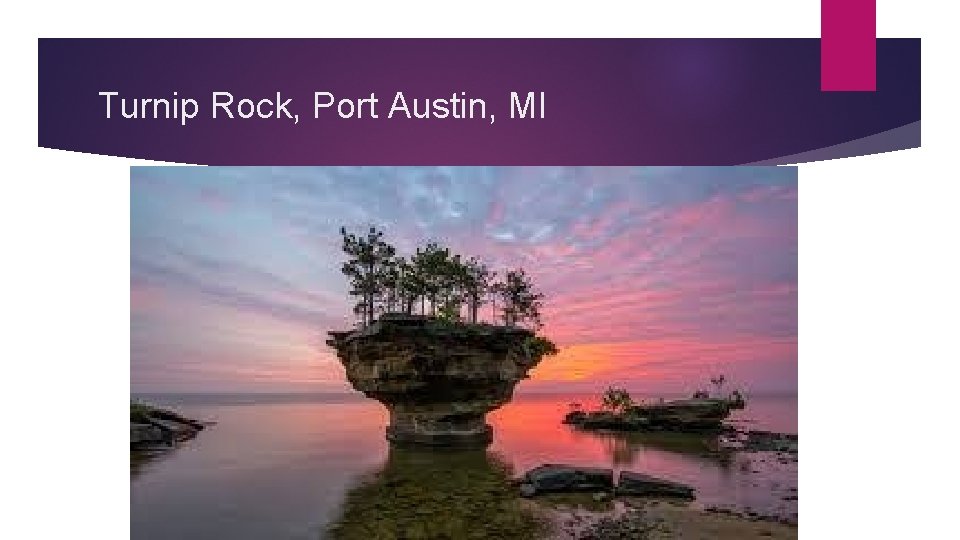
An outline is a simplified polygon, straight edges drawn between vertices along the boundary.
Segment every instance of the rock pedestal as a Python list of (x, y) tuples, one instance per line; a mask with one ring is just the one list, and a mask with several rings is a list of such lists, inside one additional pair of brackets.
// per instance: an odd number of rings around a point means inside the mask
[(335, 349), (354, 388), (385, 405), (390, 412), (390, 424), (385, 432), (391, 442), (433, 446), (485, 446), (492, 441), (492, 428), (485, 421), (486, 414), (509, 401), (515, 386), (541, 358), (531, 331), (521, 328), (447, 322), (424, 317), (401, 315), (386, 315), (364, 329), (348, 332), (331, 332), (327, 343)]

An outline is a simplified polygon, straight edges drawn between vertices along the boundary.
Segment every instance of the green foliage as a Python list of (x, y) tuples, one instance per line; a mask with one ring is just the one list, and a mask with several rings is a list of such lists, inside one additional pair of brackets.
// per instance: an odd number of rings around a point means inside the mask
[(603, 395), (602, 402), (602, 407), (612, 412), (619, 413), (623, 413), (633, 406), (633, 401), (629, 393), (626, 389), (613, 387), (608, 387)]
[(383, 232), (371, 227), (366, 233), (358, 235), (341, 228), (342, 248), (347, 260), (340, 268), (351, 284), (350, 294), (357, 299), (354, 309), (361, 325), (365, 326), (375, 321), (377, 313), (403, 312), (409, 314), (419, 313), (448, 321), (480, 322), (479, 309), (493, 296), (495, 317), (508, 326), (524, 325), (534, 328), (540, 328), (543, 294), (536, 291), (531, 278), (521, 269), (508, 271), (502, 282), (496, 282), (496, 273), (475, 257), (465, 258), (436, 242), (430, 242), (416, 250), (409, 258), (398, 256), (395, 248), (383, 239)]
[(437, 314), (438, 318), (444, 321), (451, 322), (461, 322), (461, 314), (460, 316), (461, 307), (458, 303), (449, 301), (442, 303)]
[(555, 344), (548, 339), (543, 337), (534, 335), (527, 338), (526, 339), (523, 344), (524, 349), (532, 356), (538, 357), (554, 355), (557, 354), (558, 350)]
[(542, 326), (540, 310), (543, 306), (542, 301), (544, 295), (536, 290), (532, 281), (522, 268), (510, 271), (506, 273), (504, 280), (493, 285), (493, 291), (502, 301), (501, 313), (505, 324), (511, 326), (525, 323), (535, 328), (539, 328)]
[(462, 288), (468, 301), (469, 313), (469, 321), (476, 323), (478, 320), (478, 315), (479, 307), (484, 303), (484, 298), (490, 291), (493, 286), (493, 280), (495, 276), (495, 272), (490, 271), (482, 262), (472, 257), (464, 263), (460, 269), (460, 279)]
[(383, 240), (383, 232), (371, 226), (366, 235), (357, 235), (347, 232), (345, 228), (341, 228), (342, 248), (348, 259), (340, 269), (348, 278), (352, 287), (350, 294), (361, 298), (355, 307), (355, 312), (360, 315), (364, 325), (374, 321), (375, 303), (378, 295), (382, 294), (395, 272), (396, 261), (394, 260), (395, 248)]
[(131, 402), (130, 407), (130, 421), (143, 423), (149, 418), (150, 414), (153, 410), (153, 408), (144, 404), (135, 402)]

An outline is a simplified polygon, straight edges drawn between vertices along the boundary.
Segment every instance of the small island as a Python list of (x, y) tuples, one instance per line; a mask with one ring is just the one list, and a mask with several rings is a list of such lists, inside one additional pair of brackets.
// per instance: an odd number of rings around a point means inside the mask
[[(341, 229), (343, 251), (348, 257), (341, 270), (350, 281), (357, 319), (355, 329), (329, 332), (328, 345), (335, 349), (352, 387), (384, 404), (390, 412), (390, 423), (385, 432), (392, 443), (444, 447), (484, 446), (492, 442), (492, 429), (486, 422), (486, 414), (511, 400), (515, 385), (545, 356), (557, 353), (553, 343), (536, 333), (541, 328), (540, 312), (543, 296), (523, 269), (506, 270), (501, 279), (480, 260), (463, 257), (431, 241), (409, 257), (400, 256), (377, 229), (373, 228), (360, 236)], [(491, 322), (482, 321), (480, 308), (490, 303)]]
[(722, 388), (725, 378), (721, 375), (710, 380), (718, 388), (713, 396), (705, 390), (698, 390), (690, 399), (662, 400), (651, 402), (634, 402), (628, 391), (622, 388), (610, 387), (603, 394), (600, 411), (583, 411), (579, 404), (571, 404), (571, 411), (564, 417), (563, 422), (586, 429), (598, 429), (632, 431), (720, 432), (724, 421), (733, 410), (745, 408), (746, 403), (742, 393), (737, 389), (727, 395), (723, 395)]

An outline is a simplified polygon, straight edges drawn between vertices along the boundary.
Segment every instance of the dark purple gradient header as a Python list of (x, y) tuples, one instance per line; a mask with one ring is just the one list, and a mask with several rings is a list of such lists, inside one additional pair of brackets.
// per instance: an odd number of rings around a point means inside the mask
[[(877, 92), (854, 93), (821, 92), (820, 40), (812, 39), (40, 39), (39, 44), (39, 147), (175, 162), (220, 165), (726, 165), (770, 161), (855, 141), (920, 122), (920, 39), (881, 39), (877, 41)], [(449, 98), (454, 91), (485, 100), (497, 120), (385, 118), (397, 90), (412, 98)], [(184, 126), (175, 120), (106, 118), (103, 91), (118, 91), (121, 97), (193, 97), (200, 102), (199, 115)], [(300, 114), (299, 123), (274, 119), (210, 119), (212, 92), (229, 91), (237, 98), (292, 97), (291, 111)], [(340, 119), (332, 109), (314, 120), (313, 105), (316, 90), (356, 99), (377, 93), (380, 119)], [(510, 92), (545, 92), (545, 119), (509, 119)], [(896, 131), (909, 137), (871, 137), (867, 143), (842, 146), (866, 154), (920, 146), (919, 129)]]

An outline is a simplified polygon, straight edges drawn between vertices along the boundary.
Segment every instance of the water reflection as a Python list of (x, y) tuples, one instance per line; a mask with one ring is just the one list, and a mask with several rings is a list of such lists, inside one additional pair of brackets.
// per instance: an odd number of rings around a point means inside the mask
[(171, 452), (159, 451), (131, 451), (130, 456), (130, 466), (131, 482), (139, 476), (151, 470), (151, 468), (166, 457)]
[(336, 540), (382, 540), (402, 538), (475, 539), (534, 538), (544, 527), (528, 507), (521, 504), (511, 483), (512, 469), (498, 454), (480, 450), (438, 452), (395, 447), (390, 449), (384, 467), (361, 478), (346, 494), (339, 517), (328, 527), (325, 537)]
[[(499, 508), (511, 467), (517, 475), (546, 462), (640, 471), (695, 486), (698, 504), (731, 506), (789, 515), (796, 513), (797, 462), (768, 453), (711, 453), (709, 440), (673, 434), (608, 434), (578, 431), (560, 423), (571, 399), (565, 395), (516, 399), (488, 417), (496, 436), (489, 451), (445, 454), (390, 450), (382, 432), (389, 418), (381, 405), (366, 399), (249, 403), (155, 403), (170, 406), (189, 417), (218, 422), (196, 438), (152, 461), (131, 463), (131, 536), (140, 540), (205, 540), (211, 538), (317, 540), (333, 521), (343, 526), (341, 538), (396, 538), (384, 532), (403, 524), (412, 538), (427, 521), (455, 530), (466, 521), (480, 537), (496, 537), (497, 532), (476, 531), (483, 521), (472, 515), (496, 509), (495, 513), (516, 516)], [(743, 417), (752, 428), (787, 431), (795, 421), (795, 405), (753, 401)], [(365, 515), (379, 530), (360, 527)], [(453, 511), (453, 522), (444, 524), (443, 517)], [(500, 532), (502, 538), (524, 537)], [(397, 492), (392, 485), (407, 486)]]
[(634, 432), (588, 431), (570, 427), (582, 436), (593, 438), (601, 442), (613, 465), (629, 466), (637, 462), (640, 456), (647, 450), (654, 450), (679, 454), (689, 459), (702, 461), (706, 464), (727, 468), (731, 462), (731, 453), (719, 450), (717, 435), (658, 432)]

